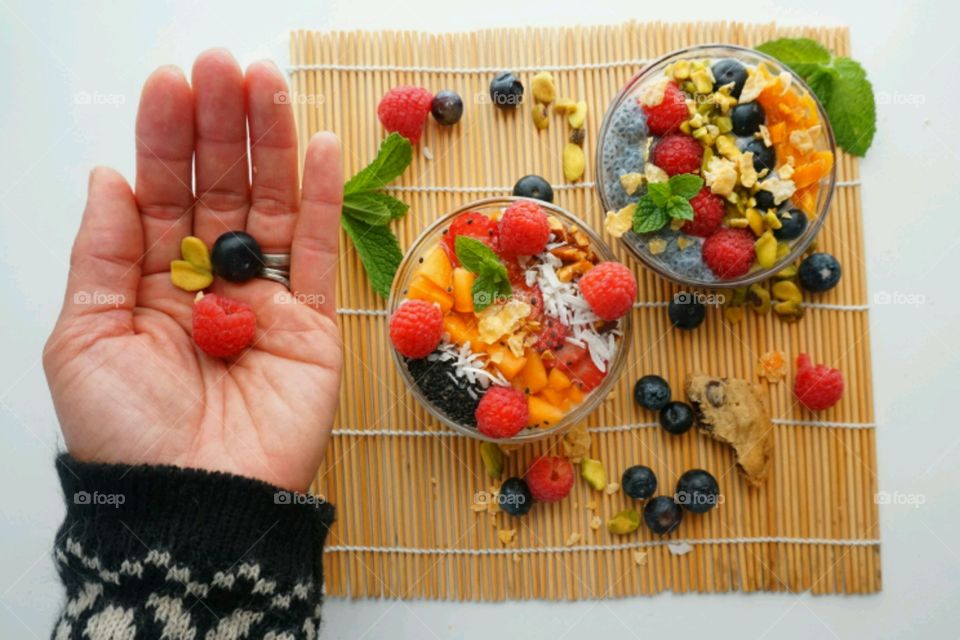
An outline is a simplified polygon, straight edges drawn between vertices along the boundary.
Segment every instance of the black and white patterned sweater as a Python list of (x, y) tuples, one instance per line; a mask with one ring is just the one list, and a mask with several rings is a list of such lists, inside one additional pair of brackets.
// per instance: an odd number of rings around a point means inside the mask
[(169, 640), (289, 640), (318, 637), (323, 582), (321, 556), (323, 544), (334, 517), (334, 507), (305, 494), (284, 491), (262, 482), (227, 474), (163, 466), (135, 466), (80, 463), (62, 454), (56, 464), (65, 496), (67, 515), (55, 542), (55, 562), (68, 599), (52, 632), (53, 639), (116, 640), (164, 639)]

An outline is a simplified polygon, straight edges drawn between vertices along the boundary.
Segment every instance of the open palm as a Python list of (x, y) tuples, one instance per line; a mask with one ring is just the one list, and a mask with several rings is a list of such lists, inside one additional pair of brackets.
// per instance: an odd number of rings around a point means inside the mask
[[(165, 66), (152, 74), (143, 88), (136, 128), (137, 170), (134, 192), (118, 173), (102, 167), (91, 172), (88, 201), (72, 253), (70, 274), (62, 313), (45, 349), (44, 364), (68, 450), (78, 460), (134, 464), (169, 464), (235, 473), (294, 490), (305, 490), (320, 463), (336, 409), (342, 357), (335, 315), (337, 244), (343, 181), (338, 141), (332, 134), (318, 134), (309, 142), (300, 190), (295, 126), (283, 76), (273, 63), (255, 63), (244, 73), (228, 53), (216, 49), (197, 58), (190, 84), (178, 69)], [(193, 295), (171, 286), (168, 263), (178, 257), (181, 238), (196, 234), (209, 245), (227, 230), (245, 230), (259, 241), (265, 252), (291, 252), (291, 290), (263, 278), (237, 285), (217, 279), (211, 290), (250, 304), (258, 316), (254, 344), (230, 361), (211, 358), (196, 348), (190, 335)]]

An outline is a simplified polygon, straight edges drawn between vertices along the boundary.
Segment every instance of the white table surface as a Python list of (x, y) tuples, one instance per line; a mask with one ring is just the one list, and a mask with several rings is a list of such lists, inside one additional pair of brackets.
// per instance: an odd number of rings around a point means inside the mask
[[(68, 253), (82, 207), (88, 172), (94, 163), (111, 164), (132, 179), (134, 115), (141, 83), (154, 66), (172, 62), (188, 70), (195, 55), (209, 46), (228, 46), (244, 65), (265, 56), (287, 64), (289, 29), (407, 28), (439, 31), (515, 25), (562, 25), (618, 22), (630, 18), (671, 21), (710, 19), (851, 26), (854, 56), (864, 63), (881, 99), (877, 137), (861, 171), (870, 294), (916, 304), (875, 304), (871, 312), (881, 491), (913, 496), (920, 506), (892, 505), (881, 507), (884, 593), (868, 597), (822, 597), (762, 594), (676, 595), (571, 603), (468, 604), (414, 601), (327, 601), (323, 637), (330, 638), (655, 637), (811, 638), (956, 637), (960, 634), (960, 440), (955, 408), (947, 404), (960, 378), (960, 305), (957, 300), (959, 273), (949, 262), (960, 246), (960, 181), (957, 176), (960, 105), (956, 3), (806, 0), (789, 7), (777, 2), (575, 2), (564, 0), (530, 3), (495, 0), (474, 3), (403, 1), (371, 2), (75, 2), (52, 9), (34, 0), (0, 0), (0, 76), (5, 82), (0, 103), (0, 262), (0, 344), (0, 408), (5, 458), (0, 470), (0, 638), (47, 637), (62, 596), (51, 562), (51, 539), (64, 513), (51, 459), (61, 440), (38, 358), (60, 304)], [(94, 105), (74, 104), (80, 91), (99, 96)]]

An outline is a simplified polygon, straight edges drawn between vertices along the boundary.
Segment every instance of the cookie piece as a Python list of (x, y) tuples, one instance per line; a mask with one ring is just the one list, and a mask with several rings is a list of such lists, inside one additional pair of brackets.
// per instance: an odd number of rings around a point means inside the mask
[(732, 446), (736, 454), (737, 464), (750, 484), (755, 486), (761, 484), (768, 476), (773, 444), (772, 423), (761, 388), (747, 380), (715, 377), (700, 373), (690, 373), (685, 380), (686, 393), (697, 415), (700, 429), (715, 439)]

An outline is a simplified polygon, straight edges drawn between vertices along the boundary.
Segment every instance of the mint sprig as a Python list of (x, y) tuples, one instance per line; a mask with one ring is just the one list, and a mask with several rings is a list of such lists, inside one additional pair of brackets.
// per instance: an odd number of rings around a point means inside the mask
[(475, 311), (482, 311), (497, 300), (506, 298), (513, 294), (507, 271), (495, 252), (482, 242), (474, 238), (461, 235), (455, 238), (455, 252), (460, 263), (467, 269), (477, 275), (471, 288)]
[(667, 182), (648, 184), (646, 193), (639, 199), (633, 218), (633, 231), (639, 234), (651, 232), (661, 229), (672, 219), (683, 220), (693, 220), (694, 212), (689, 200), (698, 194), (704, 184), (703, 179), (693, 174), (680, 174), (671, 177)]
[(871, 146), (876, 130), (876, 107), (873, 89), (864, 69), (857, 61), (845, 56), (835, 56), (825, 47), (814, 40), (806, 38), (783, 38), (760, 44), (756, 49), (781, 61), (806, 81), (823, 105), (832, 126), (838, 144), (847, 152), (862, 157)]
[(388, 297), (394, 276), (403, 257), (396, 237), (387, 226), (391, 221), (403, 217), (409, 209), (409, 205), (381, 191), (391, 181), (403, 173), (412, 161), (412, 147), (409, 141), (399, 134), (393, 133), (383, 140), (374, 160), (345, 183), (341, 224), (350, 238), (360, 258), (372, 286), (382, 297)]

